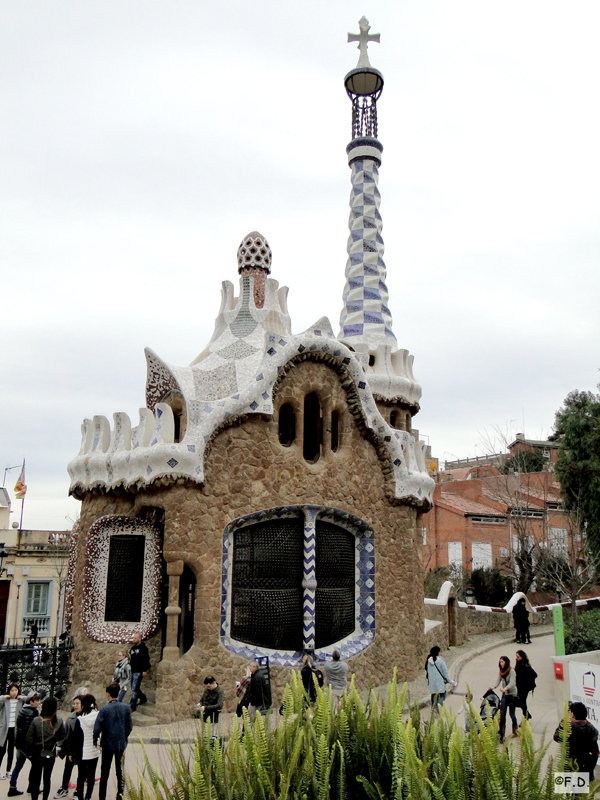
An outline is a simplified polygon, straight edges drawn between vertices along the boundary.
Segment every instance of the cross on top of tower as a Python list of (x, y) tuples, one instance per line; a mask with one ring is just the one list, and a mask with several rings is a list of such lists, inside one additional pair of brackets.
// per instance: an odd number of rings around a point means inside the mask
[(359, 41), (358, 47), (360, 54), (357, 68), (371, 67), (368, 55), (368, 43), (372, 41), (380, 44), (380, 34), (369, 34), (370, 26), (368, 21), (364, 15), (359, 21), (360, 34), (348, 33), (348, 42)]

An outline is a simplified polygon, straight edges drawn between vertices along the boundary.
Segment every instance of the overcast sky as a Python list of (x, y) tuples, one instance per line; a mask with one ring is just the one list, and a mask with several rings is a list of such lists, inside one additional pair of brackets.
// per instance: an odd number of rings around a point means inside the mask
[[(28, 459), (24, 527), (63, 529), (80, 505), (68, 497), (67, 463), (78, 453), (82, 418), (126, 410), (136, 425), (145, 387), (144, 345), (174, 365), (188, 365), (208, 342), (219, 307), (221, 280), (237, 281), (236, 250), (245, 233), (258, 228), (274, 250), (272, 277), (290, 288), (289, 303), (294, 333), (327, 315), (337, 332), (344, 280), (350, 177), (345, 150), (350, 137), (350, 104), (343, 87), (343, 75), (357, 64), (358, 51), (345, 40), (364, 13), (382, 42), (370, 46), (371, 62), (384, 73), (385, 87), (379, 105), (379, 137), (384, 146), (380, 183), (390, 302), (398, 344), (415, 355), (415, 375), (423, 387), (422, 409), (414, 422), (441, 460), (483, 453), (482, 436), (496, 428), (537, 438), (551, 432), (555, 412), (571, 389), (594, 389), (599, 380), (600, 222), (600, 2), (425, 0), (268, 2), (157, 0), (2, 0), (0, 7), (0, 261), (1, 267), (0, 458), (7, 468)], [(18, 471), (12, 470), (5, 481), (11, 493)]]

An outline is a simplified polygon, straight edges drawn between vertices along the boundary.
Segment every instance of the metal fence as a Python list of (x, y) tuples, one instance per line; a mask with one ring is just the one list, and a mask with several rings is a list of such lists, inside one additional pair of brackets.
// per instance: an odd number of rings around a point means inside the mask
[(14, 683), (19, 685), (21, 694), (26, 695), (34, 691), (42, 694), (56, 697), (61, 702), (66, 696), (70, 680), (71, 656), (73, 648), (72, 641), (68, 639), (51, 639), (28, 646), (12, 646), (0, 648), (0, 692), (6, 692), (9, 684)]

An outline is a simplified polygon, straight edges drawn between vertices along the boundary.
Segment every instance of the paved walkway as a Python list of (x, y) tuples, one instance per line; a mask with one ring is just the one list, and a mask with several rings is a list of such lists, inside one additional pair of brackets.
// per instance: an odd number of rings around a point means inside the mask
[[(499, 633), (479, 635), (464, 645), (451, 648), (442, 654), (448, 666), (451, 676), (459, 682), (456, 692), (448, 696), (447, 704), (457, 712), (461, 709), (464, 699), (461, 693), (466, 691), (467, 683), (472, 690), (477, 706), (481, 696), (490, 684), (496, 683), (498, 659), (502, 655), (508, 655), (514, 663), (514, 653), (519, 646), (514, 643), (514, 630)], [(524, 648), (538, 674), (537, 685), (534, 697), (528, 702), (533, 718), (531, 722), (536, 743), (540, 743), (543, 732), (547, 730), (546, 740), (551, 737), (558, 722), (558, 715), (555, 707), (553, 684), (554, 678), (551, 657), (554, 653), (554, 644), (550, 625), (535, 630), (532, 644)], [(143, 753), (145, 749), (153, 765), (157, 764), (166, 771), (170, 769), (169, 738), (186, 744), (192, 741), (199, 725), (198, 721), (190, 719), (182, 722), (134, 729), (126, 755), (125, 769), (133, 777), (143, 765)], [(409, 684), (411, 699), (417, 699), (425, 709), (430, 705), (427, 684), (424, 674)], [(51, 798), (60, 786), (64, 762), (57, 760), (52, 777)], [(28, 764), (19, 776), (19, 788), (26, 791), (28, 770)], [(0, 800), (7, 797), (9, 780), (2, 780), (0, 784)], [(233, 713), (223, 714), (223, 732), (230, 728)], [(113, 778), (109, 787), (108, 798), (114, 798), (116, 794), (116, 783)], [(98, 784), (95, 785), (94, 798), (98, 797)], [(378, 690), (385, 695), (385, 686)], [(143, 744), (135, 736), (142, 736)], [(552, 744), (551, 753), (556, 748)]]
[[(531, 645), (518, 645), (513, 641), (497, 644), (484, 652), (473, 652), (471, 658), (458, 670), (449, 669), (453, 678), (458, 673), (458, 686), (454, 694), (448, 695), (447, 704), (458, 713), (465, 699), (462, 695), (468, 686), (473, 694), (475, 707), (479, 707), (481, 698), (489, 686), (494, 686), (498, 676), (498, 662), (501, 656), (507, 655), (514, 666), (516, 649), (524, 649), (538, 675), (535, 693), (528, 698), (528, 707), (532, 717), (530, 722), (536, 744), (540, 745), (544, 732), (547, 740), (551, 738), (559, 722), (559, 713), (556, 707), (554, 692), (554, 672), (551, 658), (554, 654), (554, 636), (550, 633), (544, 636), (534, 637)], [(521, 723), (522, 711), (517, 710), (517, 720)], [(510, 716), (507, 721), (507, 734), (511, 729)]]

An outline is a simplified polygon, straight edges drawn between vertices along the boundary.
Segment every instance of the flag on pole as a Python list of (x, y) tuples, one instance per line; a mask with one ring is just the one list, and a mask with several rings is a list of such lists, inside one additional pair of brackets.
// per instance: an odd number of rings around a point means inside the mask
[(15, 496), (18, 499), (24, 499), (27, 490), (27, 486), (25, 482), (25, 461), (23, 464), (22, 470), (14, 488)]

